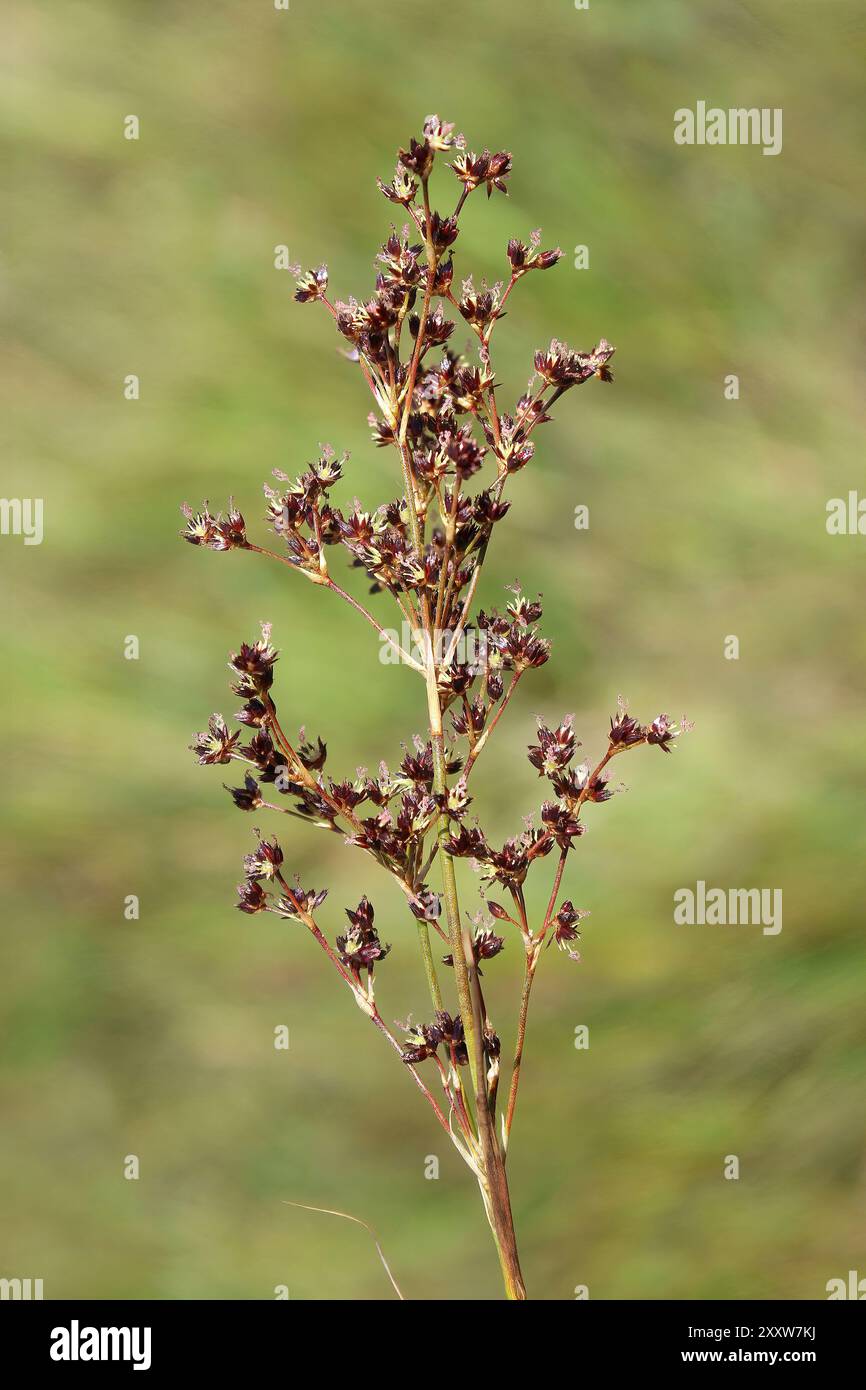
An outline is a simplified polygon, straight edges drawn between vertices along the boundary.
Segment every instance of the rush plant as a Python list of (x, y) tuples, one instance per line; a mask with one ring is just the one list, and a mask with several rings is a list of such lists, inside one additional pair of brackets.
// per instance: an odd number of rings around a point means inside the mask
[[(567, 391), (591, 381), (611, 381), (612, 346), (603, 339), (591, 351), (578, 353), (556, 338), (534, 354), (534, 376), (514, 407), (502, 409), (492, 359), (493, 333), (518, 282), (554, 267), (562, 252), (542, 249), (539, 234), (507, 243), (507, 280), (491, 287), (455, 276), (455, 247), (466, 202), (478, 190), (505, 192), (513, 161), (509, 152), (471, 152), (449, 124), (432, 115), (399, 156), (392, 181), (377, 184), (407, 224), (391, 231), (380, 252), (372, 297), (331, 301), (324, 264), (300, 277), (295, 300), (320, 306), (330, 318), (374, 403), (369, 418), (375, 444), (394, 452), (402, 494), (368, 512), (356, 501), (344, 511), (331, 501), (348, 460), (327, 449), (295, 479), (275, 469), (276, 486), (266, 484), (267, 517), (278, 548), (254, 544), (233, 501), (224, 515), (184, 507), (187, 541), (219, 551), (245, 551), (269, 557), (348, 604), (375, 630), (384, 650), (416, 675), (427, 728), (393, 770), (380, 763), (377, 776), (326, 777), (326, 744), (288, 736), (277, 712), (271, 627), (230, 656), (234, 692), (242, 702), (234, 733), (218, 713), (191, 746), (202, 765), (242, 763), (243, 781), (227, 790), (243, 812), (275, 812), (341, 835), (395, 881), (407, 904), (400, 950), (418, 944), (430, 997), (430, 1021), (395, 1025), (406, 1037), (401, 1043), (379, 1011), (374, 986), (375, 972), (391, 948), (381, 941), (372, 903), (363, 896), (338, 930), (323, 919), (324, 890), (303, 887), (287, 870), (279, 841), (260, 834), (245, 861), (238, 906), (243, 913), (271, 912), (310, 931), (342, 985), (388, 1043), (477, 1181), (510, 1299), (525, 1299), (506, 1172), (507, 1148), (515, 1117), (531, 992), (543, 949), (554, 942), (573, 959), (583, 912), (560, 895), (568, 857), (584, 831), (584, 807), (611, 799), (610, 763), (646, 744), (668, 752), (679, 731), (663, 713), (645, 726), (619, 706), (597, 763), (579, 762), (571, 717), (552, 729), (540, 724), (527, 756), (546, 786), (536, 820), (497, 848), (470, 813), (474, 772), (525, 673), (548, 662), (551, 644), (537, 631), (542, 605), (514, 589), (503, 611), (476, 607), (479, 583), (491, 538), (509, 513), (508, 479), (534, 462), (535, 434)], [(509, 932), (526, 962), (507, 1081), (500, 1085), (501, 1044), (484, 999), (481, 969), (502, 950)], [(489, 917), (461, 912), (455, 862), (475, 861)], [(330, 567), (341, 550), (369, 577), (375, 599), (368, 608), (335, 580)], [(543, 918), (532, 922), (524, 893), (527, 876), (549, 858), (553, 878)], [(431, 206), (430, 173), (442, 156), (457, 184), (456, 206), (445, 216)], [(451, 346), (458, 319), (475, 350), (465, 356)], [(378, 606), (385, 598), (395, 605), (392, 628)]]

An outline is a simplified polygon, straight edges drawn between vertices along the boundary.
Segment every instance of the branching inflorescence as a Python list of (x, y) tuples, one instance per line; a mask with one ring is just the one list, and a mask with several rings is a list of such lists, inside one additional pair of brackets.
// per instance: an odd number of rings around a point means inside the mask
[[(669, 751), (679, 731), (663, 713), (644, 727), (619, 706), (598, 764), (575, 763), (579, 746), (569, 717), (553, 730), (540, 724), (528, 758), (549, 789), (537, 821), (497, 850), (470, 816), (469, 780), (525, 672), (547, 662), (551, 645), (536, 630), (542, 607), (515, 589), (503, 612), (475, 609), (477, 586), (492, 533), (508, 512), (507, 480), (534, 458), (536, 431), (565, 392), (592, 379), (611, 381), (612, 346), (603, 339), (590, 352), (578, 352), (556, 339), (534, 355), (534, 377), (510, 413), (500, 410), (491, 352), (494, 330), (519, 279), (557, 264), (561, 251), (540, 249), (540, 234), (507, 243), (508, 282), (476, 288), (470, 278), (454, 285), (454, 248), (464, 207), (474, 190), (505, 192), (512, 162), (507, 152), (473, 154), (435, 115), (399, 155), (393, 180), (378, 187), (410, 219), (401, 231), (393, 229), (378, 256), (375, 292), (366, 302), (329, 300), (326, 266), (301, 276), (295, 300), (320, 304), (331, 317), (374, 398), (370, 422), (376, 445), (393, 448), (400, 460), (402, 495), (368, 513), (358, 501), (345, 511), (330, 502), (347, 462), (328, 448), (297, 479), (275, 469), (276, 487), (266, 484), (267, 516), (279, 549), (254, 545), (232, 501), (225, 515), (185, 508), (185, 539), (196, 545), (268, 555), (351, 605), (374, 630), (389, 655), (413, 669), (425, 685), (427, 731), (391, 770), (339, 780), (325, 775), (326, 744), (286, 737), (272, 692), (275, 662), (270, 627), (231, 656), (232, 692), (243, 702), (234, 733), (218, 713), (191, 746), (202, 764), (244, 764), (243, 784), (227, 788), (240, 810), (284, 813), (341, 835), (380, 865), (400, 887), (416, 929), (431, 999), (431, 1023), (394, 1025), (406, 1035), (402, 1044), (378, 1011), (374, 972), (391, 947), (381, 942), (372, 904), (363, 896), (332, 943), (318, 921), (326, 891), (303, 887), (287, 873), (279, 841), (261, 837), (245, 861), (238, 906), (246, 914), (270, 912), (307, 927), (362, 1010), (384, 1036), (478, 1181), (510, 1298), (525, 1298), (506, 1179), (506, 1154), (515, 1113), (531, 990), (543, 947), (554, 941), (573, 958), (583, 912), (559, 897), (566, 861), (584, 829), (583, 806), (610, 799), (609, 763), (643, 744)], [(497, 929), (518, 934), (526, 963), (507, 1096), (500, 1100), (500, 1040), (486, 1009), (480, 967), (504, 948)], [(328, 559), (341, 546), (368, 575), (373, 596), (387, 592), (396, 605), (401, 629), (390, 629), (333, 579)], [(509, 901), (486, 900), (490, 920), (461, 918), (454, 860), (474, 860), (486, 888)], [(524, 892), (529, 870), (550, 855), (556, 868), (543, 920), (532, 924)], [(441, 154), (459, 183), (455, 208), (446, 216), (430, 207), (430, 171)], [(475, 336), (475, 361), (450, 347), (458, 315)], [(454, 988), (444, 991), (431, 944), (431, 931), (448, 945), (442, 961)], [(484, 469), (487, 485), (469, 484)]]

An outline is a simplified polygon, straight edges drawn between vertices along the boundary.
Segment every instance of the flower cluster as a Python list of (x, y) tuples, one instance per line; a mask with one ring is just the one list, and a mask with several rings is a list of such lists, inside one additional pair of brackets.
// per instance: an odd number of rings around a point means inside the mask
[[(572, 716), (551, 727), (541, 721), (527, 755), (547, 794), (520, 831), (497, 848), (474, 818), (471, 777), (526, 673), (546, 665), (552, 645), (540, 628), (543, 604), (514, 585), (502, 610), (478, 605), (479, 579), (494, 533), (510, 513), (512, 475), (536, 464), (536, 434), (571, 388), (612, 378), (613, 348), (605, 338), (582, 352), (555, 338), (525, 356), (528, 386), (511, 396), (493, 366), (498, 332), (518, 283), (559, 263), (560, 247), (543, 248), (541, 231), (509, 239), (490, 280), (462, 272), (460, 234), (466, 209), (477, 190), (507, 194), (514, 164), (510, 151), (472, 150), (451, 123), (429, 115), (420, 133), (398, 149), (394, 177), (376, 181), (395, 218), (375, 257), (371, 282), (356, 293), (333, 294), (325, 263), (298, 275), (294, 299), (326, 315), (370, 405), (369, 424), (374, 446), (393, 451), (396, 494), (374, 505), (344, 491), (350, 458), (325, 445), (294, 474), (276, 468), (263, 490), (269, 546), (253, 542), (232, 500), (225, 515), (183, 507), (185, 540), (201, 548), (262, 554), (346, 602), (422, 681), (418, 703), (426, 712), (426, 729), (401, 748), (394, 765), (333, 774), (325, 740), (286, 734), (274, 694), (277, 654), (269, 626), (230, 656), (236, 728), (216, 712), (190, 746), (203, 766), (241, 765), (240, 784), (226, 787), (239, 810), (291, 816), (339, 835), (391, 877), (406, 907), (404, 940), (417, 940), (433, 1007), (433, 1022), (406, 1026), (402, 1045), (380, 1013), (373, 992), (374, 969), (392, 949), (380, 939), (368, 896), (346, 911), (348, 923), (330, 939), (317, 918), (327, 893), (287, 880), (281, 844), (257, 831), (255, 848), (245, 856), (237, 906), (247, 916), (269, 913), (307, 928), (356, 1002), (407, 1064), (408, 1074), (479, 1181), (511, 1298), (524, 1296), (508, 1196), (505, 1157), (517, 1099), (530, 994), (544, 941), (571, 955), (585, 911), (560, 896), (567, 859), (585, 833), (582, 808), (610, 800), (608, 763), (641, 744), (670, 752), (681, 730), (663, 713), (644, 726), (619, 705), (598, 764), (580, 763)], [(515, 930), (525, 964), (507, 1102), (497, 1114), (501, 1045), (484, 1000), (482, 965), (501, 954)], [(473, 861), (485, 896), (494, 886), (507, 905), (487, 897), (488, 917), (462, 919), (455, 861)], [(543, 918), (534, 917), (525, 887), (531, 870), (546, 862), (553, 878)], [(373, 597), (347, 592), (331, 574), (341, 554)], [(433, 174), (438, 161), (447, 165), (447, 204), (434, 205)], [(393, 638), (393, 622), (412, 635), (412, 652)], [(446, 945), (434, 956), (431, 931)]]
[(552, 940), (573, 959), (579, 960), (579, 954), (569, 948), (568, 943), (580, 938), (579, 923), (588, 913), (583, 910), (575, 909), (571, 900), (566, 900), (562, 904), (555, 916), (551, 919), (552, 933), (548, 941), (548, 946)]
[(217, 551), (225, 551), (237, 548), (248, 548), (244, 518), (230, 500), (225, 519), (220, 512), (215, 516), (211, 515), (207, 501), (203, 503), (201, 511), (196, 514), (188, 504), (183, 504), (181, 511), (187, 520), (187, 524), (181, 536), (191, 544), (205, 546)]
[(374, 926), (374, 908), (365, 895), (355, 910), (345, 909), (351, 926), (335, 939), (341, 961), (358, 980), (363, 969), (371, 979), (375, 963), (385, 957), (391, 949), (389, 945), (382, 945)]
[(421, 1025), (408, 1029), (403, 1054), (404, 1064), (415, 1065), (435, 1055), (439, 1047), (443, 1046), (455, 1066), (465, 1066), (469, 1061), (462, 1020), (459, 1014), (452, 1018), (446, 1011), (437, 1011), (433, 1025)]

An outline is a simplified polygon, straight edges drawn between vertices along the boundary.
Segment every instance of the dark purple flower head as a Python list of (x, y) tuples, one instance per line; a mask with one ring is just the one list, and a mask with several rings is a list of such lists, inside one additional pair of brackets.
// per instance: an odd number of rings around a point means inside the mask
[(445, 1011), (438, 1011), (435, 1016), (435, 1020), (430, 1032), (448, 1049), (453, 1060), (459, 1067), (468, 1063), (468, 1053), (465, 1041), (463, 1023), (459, 1014), (453, 1017)]
[(665, 752), (670, 752), (673, 740), (678, 737), (681, 731), (678, 726), (672, 722), (667, 714), (662, 713), (655, 718), (646, 733), (646, 743), (658, 746)]
[[(475, 931), (473, 942), (473, 948), (475, 963), (495, 957), (504, 949), (504, 938), (496, 935), (488, 928), (481, 928)], [(453, 954), (449, 953), (442, 958), (444, 964), (453, 967)], [(479, 974), (483, 973), (479, 970)]]
[(242, 696), (259, 696), (268, 691), (273, 681), (273, 667), (279, 655), (270, 644), (270, 624), (264, 624), (262, 630), (262, 637), (253, 644), (243, 643), (238, 652), (230, 654), (229, 668), (240, 675), (240, 680), (232, 687), (234, 692)]
[(282, 765), (270, 735), (266, 728), (258, 727), (252, 737), (249, 744), (243, 747), (242, 752), (257, 768), (262, 780), (268, 782), (275, 782), (278, 770)]
[(559, 340), (553, 339), (547, 349), (536, 352), (534, 359), (535, 370), (546, 383), (562, 390), (581, 384), (595, 376), (608, 382), (613, 379), (607, 363), (615, 350), (604, 338), (588, 353), (575, 352)]
[(407, 207), (413, 202), (418, 186), (417, 181), (411, 177), (403, 165), (398, 162), (393, 180), (390, 184), (386, 184), (381, 178), (377, 178), (377, 185), (384, 196), (393, 203)]
[(248, 880), (237, 886), (239, 901), (236, 905), (238, 910), (251, 915), (268, 909), (268, 895), (258, 880)]
[(373, 925), (374, 915), (373, 907), (365, 895), (354, 911), (345, 909), (351, 925), (346, 932), (335, 939), (342, 963), (357, 977), (362, 969), (366, 969), (371, 975), (376, 961), (383, 959), (392, 948), (381, 943)]
[(504, 317), (499, 308), (499, 285), (493, 289), (485, 288), (477, 292), (471, 279), (463, 281), (462, 296), (459, 305), (460, 313), (466, 321), (475, 327), (487, 330), (499, 317)]
[(487, 451), (475, 438), (469, 425), (457, 429), (444, 431), (438, 438), (439, 453), (446, 463), (460, 479), (465, 481), (480, 469)]
[(436, 252), (441, 252), (453, 245), (457, 238), (459, 230), (457, 220), (454, 216), (442, 217), (435, 210), (430, 215), (429, 222), (424, 229), (426, 234), (430, 239)]
[(538, 728), (538, 744), (530, 746), (528, 750), (529, 761), (538, 771), (539, 775), (551, 778), (564, 769), (572, 761), (577, 743), (573, 735), (573, 715), (566, 717), (556, 730), (551, 730), (539, 721)]
[(482, 831), (480, 829), (459, 824), (449, 837), (443, 846), (452, 857), (475, 858), (482, 861), (486, 859), (490, 852)]
[(552, 778), (553, 785), (557, 795), (573, 809), (575, 803), (589, 801), (600, 803), (608, 801), (614, 793), (609, 787), (607, 778), (604, 774), (593, 775), (587, 762), (575, 768), (570, 768)]
[(468, 192), (483, 184), (487, 185), (488, 198), (495, 188), (507, 194), (506, 180), (512, 169), (512, 158), (509, 152), (501, 151), (494, 154), (485, 149), (479, 156), (470, 151), (462, 151), (449, 166)]
[(423, 248), (420, 244), (411, 245), (407, 234), (399, 235), (393, 228), (391, 233), (378, 255), (377, 259), (384, 269), (385, 278), (382, 288), (392, 284), (407, 290), (418, 284), (421, 277), (421, 265), (420, 258)]
[(305, 741), (304, 733), (302, 729), (299, 736), (299, 745), (297, 749), (298, 756), (306, 768), (311, 771), (319, 771), (324, 766), (327, 755), (327, 745), (318, 737), (315, 743)]
[(611, 727), (609, 737), (610, 744), (615, 747), (628, 747), (644, 742), (646, 734), (640, 723), (628, 714), (626, 709), (621, 706), (616, 715), (610, 719)]
[(559, 802), (544, 802), (541, 811), (541, 820), (545, 828), (553, 837), (561, 849), (571, 849), (573, 845), (573, 839), (585, 834), (585, 826), (577, 820), (575, 815)]
[(254, 880), (263, 879), (273, 879), (279, 874), (283, 861), (283, 850), (275, 838), (272, 840), (260, 839), (256, 849), (244, 857), (244, 871), (248, 879)]
[(188, 542), (195, 545), (202, 545), (217, 551), (226, 551), (236, 548), (247, 548), (248, 544), (246, 534), (244, 519), (230, 498), (228, 510), (225, 517), (219, 512), (215, 517), (210, 513), (208, 503), (204, 502), (201, 511), (195, 514), (188, 504), (183, 504), (181, 510), (187, 521), (186, 527), (180, 534)]
[(247, 773), (244, 779), (244, 786), (240, 788), (233, 788), (226, 786), (236, 806), (241, 810), (250, 811), (261, 806), (262, 800), (258, 784), (251, 774)]
[(516, 622), (524, 626), (528, 626), (538, 621), (543, 614), (543, 608), (539, 597), (534, 601), (528, 600), (520, 590), (516, 585), (512, 591), (516, 596), (507, 603), (507, 611)]
[(346, 914), (352, 926), (364, 930), (372, 930), (374, 918), (374, 909), (372, 903), (364, 895), (355, 910), (346, 909)]
[(268, 713), (266, 706), (256, 698), (251, 698), (235, 716), (237, 722), (250, 727), (259, 728), (267, 721)]
[(402, 1061), (408, 1065), (416, 1065), (434, 1055), (441, 1040), (440, 1036), (435, 1028), (425, 1024), (413, 1025), (407, 1023), (402, 1026), (406, 1035), (402, 1055)]
[(327, 291), (328, 283), (328, 271), (326, 265), (320, 265), (319, 267), (304, 274), (298, 282), (294, 296), (295, 300), (302, 303), (322, 298)]
[(437, 114), (433, 114), (426, 117), (423, 126), (423, 136), (433, 150), (441, 152), (449, 150), (453, 147), (462, 145), (462, 136), (454, 136), (454, 123), (443, 122)]
[(547, 639), (541, 638), (533, 628), (526, 627), (521, 623), (515, 623), (499, 644), (504, 663), (508, 667), (518, 670), (537, 668), (543, 665), (550, 659), (550, 643)]
[(408, 149), (399, 149), (398, 154), (399, 162), (407, 172), (415, 175), (420, 179), (425, 180), (428, 176), (432, 167), (434, 156), (434, 150), (428, 141), (418, 142), (413, 136), (410, 140)]
[(579, 924), (583, 918), (589, 914), (584, 910), (575, 909), (571, 900), (566, 900), (561, 906), (552, 921), (553, 933), (550, 940), (555, 940), (559, 948), (567, 952), (572, 959), (579, 960), (579, 954), (569, 948), (568, 943), (580, 938)]
[(441, 295), (446, 295), (451, 285), (453, 278), (453, 263), (450, 257), (438, 262), (436, 269), (433, 287), (434, 294)]
[(529, 246), (515, 238), (510, 240), (507, 247), (507, 253), (515, 279), (532, 269), (546, 270), (556, 264), (562, 256), (562, 250), (558, 247), (545, 251), (540, 250), (541, 232), (536, 230), (531, 236)]
[(457, 735), (466, 735), (470, 733), (477, 738), (483, 731), (487, 716), (487, 707), (482, 699), (478, 697), (467, 705), (465, 709), (452, 717), (452, 728)]
[(284, 895), (279, 898), (274, 909), (282, 918), (289, 920), (301, 920), (301, 913), (310, 915), (320, 906), (327, 896), (328, 890), (303, 889), (297, 881), (291, 888), (291, 896)]
[(419, 920), (429, 922), (435, 922), (441, 915), (442, 904), (440, 896), (425, 885), (420, 885), (416, 891), (414, 897), (409, 900), (410, 909), (415, 917)]
[(226, 764), (232, 760), (241, 732), (230, 734), (222, 714), (214, 713), (209, 719), (207, 732), (197, 732), (190, 748), (196, 755), (200, 765)]

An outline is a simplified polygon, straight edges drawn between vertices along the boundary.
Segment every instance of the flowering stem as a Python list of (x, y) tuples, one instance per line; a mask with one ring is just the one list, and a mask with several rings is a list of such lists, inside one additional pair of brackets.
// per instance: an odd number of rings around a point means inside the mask
[[(594, 377), (609, 381), (612, 346), (603, 338), (591, 353), (574, 352), (556, 338), (534, 355), (535, 375), (515, 407), (500, 411), (490, 339), (517, 281), (530, 270), (552, 267), (562, 251), (540, 251), (540, 234), (508, 241), (509, 283), (477, 291), (470, 276), (452, 293), (458, 218), (472, 190), (505, 191), (512, 164), (509, 151), (473, 153), (439, 116), (429, 116), (421, 139), (400, 150), (393, 183), (377, 182), (385, 197), (404, 208), (424, 245), (410, 245), (408, 230), (392, 230), (377, 259), (376, 291), (370, 300), (329, 300), (327, 265), (308, 272), (297, 282), (296, 301), (320, 301), (359, 365), (377, 408), (370, 418), (375, 443), (397, 447), (406, 500), (345, 515), (330, 499), (346, 462), (328, 445), (298, 479), (273, 470), (288, 487), (282, 495), (267, 485), (268, 517), (283, 552), (253, 544), (232, 498), (226, 515), (184, 506), (186, 541), (218, 551), (244, 549), (263, 554), (333, 592), (362, 617), (400, 662), (424, 677), (429, 737), (404, 757), (396, 776), (381, 762), (377, 778), (360, 768), (354, 781), (325, 776), (326, 744), (286, 738), (271, 693), (275, 652), (268, 622), (258, 643), (244, 643), (229, 663), (240, 677), (231, 690), (248, 701), (235, 718), (256, 730), (247, 747), (216, 713), (192, 746), (202, 764), (248, 763), (242, 788), (227, 787), (239, 809), (268, 808), (344, 835), (397, 881), (413, 915), (435, 1019), (431, 1025), (408, 1023), (403, 1047), (379, 1014), (374, 995), (374, 964), (386, 955), (366, 893), (332, 947), (312, 915), (326, 892), (290, 888), (279, 871), (283, 849), (257, 832), (260, 849), (245, 858), (246, 882), (237, 888), (242, 912), (270, 911), (305, 924), (360, 1007), (396, 1053), (477, 1180), (510, 1300), (526, 1299), (504, 1165), (519, 1089), (532, 984), (545, 939), (569, 940), (582, 913), (566, 902), (554, 918), (568, 850), (585, 801), (605, 802), (612, 794), (599, 777), (612, 756), (642, 742), (667, 750), (679, 732), (663, 714), (645, 729), (622, 708), (611, 725), (607, 751), (593, 773), (570, 767), (576, 745), (569, 718), (555, 731), (539, 726), (539, 748), (529, 748), (530, 760), (553, 785), (558, 800), (542, 805), (542, 829), (528, 828), (496, 851), (482, 832), (466, 825), (467, 779), (501, 719), (526, 669), (545, 664), (550, 644), (535, 629), (542, 607), (518, 594), (506, 614), (472, 615), (493, 529), (512, 505), (503, 501), (508, 479), (531, 459), (536, 446), (527, 439), (568, 389)], [(524, 947), (524, 973), (509, 1091), (499, 1136), (497, 1104), (502, 1056), (481, 989), (479, 962), (499, 953), (504, 941), (484, 925), (476, 931), (461, 913), (454, 858), (459, 855), (482, 860), (486, 877), (510, 888), (514, 915), (492, 902), (489, 911), (518, 928)], [(328, 547), (342, 545), (373, 582), (372, 592), (389, 591), (405, 624), (397, 635), (330, 576)], [(528, 924), (524, 883), (530, 865), (551, 851), (556, 840), (561, 850), (543, 923), (534, 933)], [(443, 218), (431, 205), (429, 179), (437, 154), (448, 149), (462, 187), (453, 215)], [(449, 947), (458, 1004), (453, 1017), (446, 1011), (434, 958), (431, 927)], [(458, 324), (446, 319), (441, 300), (452, 305), (477, 338), (477, 364), (448, 342)], [(459, 650), (468, 624), (472, 636), (489, 639), (493, 648), (480, 664)], [(442, 1082), (444, 1114), (416, 1065), (433, 1057)], [(495, 459), (495, 477), (474, 497), (465, 486), (488, 455)], [(442, 720), (450, 710), (454, 736), (465, 739), (462, 762), (449, 763)], [(260, 783), (273, 782), (300, 802), (290, 809), (264, 800)], [(425, 881), (438, 854), (442, 886), (438, 898)], [(277, 880), (286, 897), (270, 898), (261, 880)], [(463, 772), (449, 788), (449, 765)]]
[[(468, 1052), (481, 1154), (479, 1183), (501, 1265), (506, 1292), (509, 1299), (524, 1299), (526, 1295), (519, 1262), (504, 1164), (488, 1102), (483, 1048), (483, 1012), (471, 939), (462, 929), (454, 865), (446, 846), (449, 838), (447, 814), (440, 813), (437, 829), (446, 916), (451, 942), (456, 986)], [(413, 393), (436, 271), (436, 255), (429, 236), (430, 216), (426, 179), (424, 183), (426, 243), (428, 266), (424, 299), (416, 342), (404, 392), (398, 443), (402, 464), (411, 540), (419, 560), (423, 560), (423, 534), (419, 517), (411, 459), (406, 440)], [(422, 590), (422, 620), (427, 640), (427, 683), (428, 715), (433, 761), (433, 790), (442, 801), (447, 797), (447, 772), (435, 657), (435, 637), (429, 600)]]
[[(526, 1296), (519, 1260), (503, 1157), (496, 1135), (487, 1094), (483, 1044), (483, 1008), (471, 941), (461, 925), (454, 864), (447, 848), (448, 833), (447, 816), (441, 815), (439, 823), (439, 842), (445, 904), (450, 933), (458, 997), (469, 1056), (475, 1102), (476, 1119), (482, 1155), (482, 1194), (500, 1261), (506, 1292), (509, 1299), (523, 1300)], [(433, 670), (432, 685), (428, 676), (428, 693), (434, 765), (434, 789), (443, 796), (448, 791), (439, 701)]]
[[(454, 864), (447, 848), (449, 836), (447, 815), (440, 814), (437, 827), (446, 914), (450, 934), (457, 991), (469, 1058), (482, 1160), (480, 1181), (487, 1214), (498, 1252), (507, 1294), (510, 1299), (524, 1299), (526, 1295), (521, 1273), (502, 1153), (497, 1139), (487, 1094), (483, 1041), (484, 1014), (471, 939), (461, 923)], [(422, 604), (425, 631), (429, 636), (427, 678), (428, 714), (434, 771), (433, 784), (435, 793), (444, 800), (447, 796), (447, 772), (429, 603), (425, 595)], [(407, 505), (420, 539), (420, 530), (412, 492), (407, 492)]]

